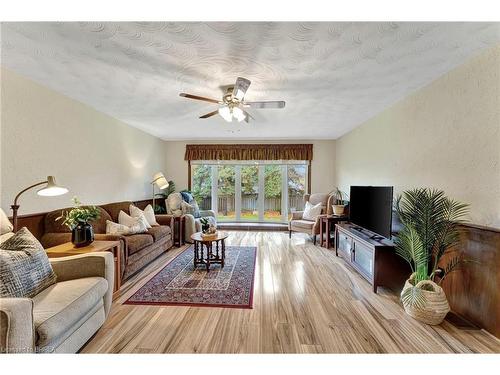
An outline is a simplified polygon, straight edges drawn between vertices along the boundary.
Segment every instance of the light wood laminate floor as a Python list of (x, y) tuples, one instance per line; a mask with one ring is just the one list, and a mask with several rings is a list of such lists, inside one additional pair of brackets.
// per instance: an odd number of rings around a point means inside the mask
[(187, 247), (173, 248), (123, 285), (121, 295), (114, 301), (108, 320), (90, 342), (82, 349), (82, 353), (428, 353), (471, 352), (500, 353), (500, 341), (483, 330), (461, 330), (447, 322), (435, 327), (424, 325), (406, 315), (394, 293), (381, 287), (377, 295), (373, 293), (369, 284), (332, 251), (314, 245), (307, 236), (295, 233), (290, 241), (286, 232), (230, 232), (227, 244), (254, 246), (258, 247), (253, 309), (121, 305), (124, 301), (169, 261)]

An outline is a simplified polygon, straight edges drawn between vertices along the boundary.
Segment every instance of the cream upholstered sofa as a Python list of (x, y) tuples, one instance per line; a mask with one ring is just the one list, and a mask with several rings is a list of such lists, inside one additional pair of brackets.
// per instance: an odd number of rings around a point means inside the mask
[(314, 220), (308, 220), (303, 218), (304, 211), (296, 211), (292, 213), (292, 217), (288, 225), (290, 239), (293, 232), (305, 233), (313, 236), (313, 243), (316, 244), (316, 237), (320, 232), (320, 217), (323, 215), (331, 215), (333, 210), (332, 203), (333, 205), (334, 196), (328, 193), (316, 193), (312, 194), (304, 194), (304, 202), (308, 202), (314, 205), (321, 203), (322, 205), (321, 215), (319, 216)]
[(111, 252), (97, 252), (86, 254), (50, 259), (50, 263), (57, 277), (57, 282), (44, 290), (32, 298), (0, 298), (0, 353), (29, 353), (38, 352), (75, 353), (93, 336), (102, 325), (108, 316), (111, 307), (114, 276), (114, 258)]

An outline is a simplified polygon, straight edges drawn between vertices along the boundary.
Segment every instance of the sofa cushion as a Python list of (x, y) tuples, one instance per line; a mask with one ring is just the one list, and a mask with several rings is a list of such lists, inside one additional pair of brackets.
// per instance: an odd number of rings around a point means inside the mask
[(291, 223), (292, 227), (301, 228), (303, 228), (309, 230), (313, 227), (315, 223), (314, 221), (306, 220), (292, 220)]
[(124, 211), (127, 214), (129, 214), (129, 206), (133, 203), (130, 201), (126, 201), (122, 202), (112, 203), (108, 204), (99, 206), (101, 207), (107, 211), (111, 218), (109, 220), (113, 221), (114, 222), (119, 222), (118, 220), (118, 216), (120, 211)]
[[(60, 209), (47, 213), (44, 218), (44, 233), (66, 233), (71, 232), (67, 226), (63, 224), (63, 220), (56, 220), (57, 218), (62, 216), (63, 212), (73, 209), (70, 207), (66, 208)], [(94, 233), (102, 234), (106, 233), (106, 220), (111, 220), (110, 216), (103, 208), (99, 207), (98, 208), (100, 212), (100, 218), (90, 223), (93, 227)]]
[(153, 244), (154, 240), (152, 235), (150, 234), (132, 234), (134, 235), (130, 235), (126, 236), (127, 245), (128, 249), (128, 254), (130, 255), (135, 253), (152, 244)]
[(3, 209), (0, 208), (0, 235), (4, 235), (5, 234), (13, 231), (13, 226), (11, 222), (9, 220)]
[(1, 244), (0, 251), (0, 297), (32, 297), (56, 282), (56, 277), (43, 246), (40, 243), (29, 231), (26, 227), (23, 227), (12, 236)]
[(103, 298), (108, 289), (108, 282), (103, 277), (89, 277), (84, 278), (59, 282), (47, 288), (40, 293), (33, 297), (33, 316), (35, 328), (37, 335), (37, 345), (42, 347), (51, 346), (56, 347), (74, 332), (78, 327), (77, 322), (87, 315), (94, 314), (99, 307), (103, 305)]
[(168, 226), (155, 226), (149, 229), (148, 228), (148, 233), (153, 236), (155, 242), (162, 238), (163, 238), (167, 236), (171, 233), (171, 228)]

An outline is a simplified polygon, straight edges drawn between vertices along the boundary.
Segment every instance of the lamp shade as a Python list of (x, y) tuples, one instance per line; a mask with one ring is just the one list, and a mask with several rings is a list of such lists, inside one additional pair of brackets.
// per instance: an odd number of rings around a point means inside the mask
[(159, 189), (164, 189), (168, 187), (169, 185), (168, 181), (167, 181), (162, 172), (158, 172), (153, 176), (153, 180), (152, 183), (156, 184)]
[(68, 191), (68, 189), (57, 185), (54, 176), (48, 176), (47, 179), (47, 183), (45, 187), (37, 191), (37, 194), (41, 196), (56, 196), (66, 194)]

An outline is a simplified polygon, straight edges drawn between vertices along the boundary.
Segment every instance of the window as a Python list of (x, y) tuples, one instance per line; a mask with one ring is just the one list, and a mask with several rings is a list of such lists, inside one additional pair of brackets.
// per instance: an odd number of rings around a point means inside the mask
[(302, 210), (304, 206), (303, 196), (306, 192), (308, 169), (307, 162), (303, 161), (277, 162), (273, 161), (244, 161), (232, 162), (192, 161), (191, 166), (191, 189), (201, 209), (211, 209), (216, 212), (218, 221), (243, 222), (286, 222), (294, 210)]

